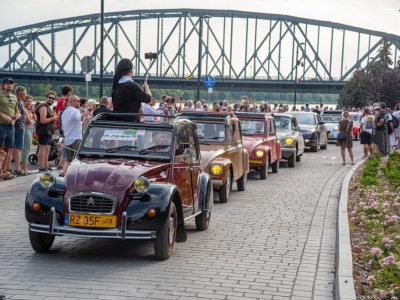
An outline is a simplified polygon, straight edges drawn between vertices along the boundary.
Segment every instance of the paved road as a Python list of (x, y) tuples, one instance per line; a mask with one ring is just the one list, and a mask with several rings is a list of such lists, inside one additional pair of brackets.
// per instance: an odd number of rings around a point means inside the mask
[[(70, 237), (57, 237), (50, 253), (37, 254), (30, 247), (27, 226), (23, 213), (24, 199), (28, 184), (15, 187), (0, 187), (1, 232), (0, 237), (0, 295), (6, 295), (8, 299), (230, 299), (332, 299), (334, 287), (336, 224), (336, 212), (340, 187), (344, 177), (351, 165), (342, 166), (338, 148), (329, 143), (328, 148), (317, 153), (307, 152), (293, 170), (282, 164), (278, 174), (269, 173), (266, 181), (260, 180), (257, 173), (251, 172), (246, 192), (236, 192), (236, 185), (227, 205), (216, 202), (209, 230), (205, 232), (196, 232), (194, 223), (188, 223), (188, 241), (177, 245), (174, 253), (168, 261), (155, 261), (152, 242), (146, 241), (124, 241), (89, 239)], [(360, 144), (355, 141), (356, 158), (362, 156)]]

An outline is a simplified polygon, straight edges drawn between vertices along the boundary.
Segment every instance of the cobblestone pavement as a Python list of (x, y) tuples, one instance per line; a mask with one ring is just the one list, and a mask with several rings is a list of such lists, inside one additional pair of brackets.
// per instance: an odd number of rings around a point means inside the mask
[[(188, 239), (186, 243), (176, 244), (175, 252), (168, 261), (158, 261), (154, 258), (153, 245), (150, 241), (84, 239), (75, 237), (57, 237), (50, 253), (38, 254), (31, 249), (28, 237), (28, 226), (24, 217), (24, 200), (28, 184), (16, 187), (0, 188), (1, 229), (0, 238), (0, 295), (6, 295), (7, 299), (228, 299), (332, 299), (334, 287), (336, 224), (336, 212), (340, 187), (345, 175), (350, 169), (351, 165), (342, 166), (338, 148), (329, 143), (328, 150), (322, 150), (317, 153), (307, 152), (295, 168), (289, 168), (283, 162), (277, 174), (269, 173), (267, 180), (260, 180), (257, 172), (251, 172), (246, 192), (238, 192), (235, 185), (228, 204), (219, 204), (217, 196), (209, 230), (205, 232), (196, 232), (194, 222), (188, 224)], [(361, 145), (355, 141), (355, 153), (358, 158), (362, 155)]]

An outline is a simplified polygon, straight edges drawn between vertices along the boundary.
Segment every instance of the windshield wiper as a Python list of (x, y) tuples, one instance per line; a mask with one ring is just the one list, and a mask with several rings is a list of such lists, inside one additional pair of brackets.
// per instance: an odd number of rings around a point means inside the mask
[(132, 146), (124, 145), (126, 146), (121, 146), (113, 148), (107, 149), (106, 152), (108, 153), (112, 153), (123, 150), (125, 151), (126, 150), (133, 149), (137, 149), (137, 146)]
[(203, 139), (206, 140), (219, 140), (220, 138), (224, 138), (222, 137), (214, 136), (216, 137), (208, 138)]
[(147, 148), (143, 149), (140, 151), (139, 152), (140, 155), (147, 153), (150, 150), (160, 150), (165, 149), (170, 147), (170, 145), (157, 145)]

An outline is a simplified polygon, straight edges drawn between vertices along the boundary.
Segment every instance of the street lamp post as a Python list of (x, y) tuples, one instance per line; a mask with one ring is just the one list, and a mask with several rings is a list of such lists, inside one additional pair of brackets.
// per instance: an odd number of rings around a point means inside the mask
[[(298, 60), (298, 53), (299, 45), (297, 45), (296, 54), (296, 60), (295, 73), (295, 77), (294, 94), (294, 107), (296, 107), (297, 95), (297, 85), (298, 81), (297, 76), (297, 70), (298, 66), (300, 63)], [(300, 45), (304, 45), (304, 43), (300, 43)]]
[(198, 69), (197, 88), (197, 99), (195, 100), (200, 100), (200, 87), (201, 71), (202, 53), (202, 42), (203, 24), (203, 19), (207, 19), (212, 18), (208, 15), (204, 15), (199, 17), (199, 44), (198, 63)]

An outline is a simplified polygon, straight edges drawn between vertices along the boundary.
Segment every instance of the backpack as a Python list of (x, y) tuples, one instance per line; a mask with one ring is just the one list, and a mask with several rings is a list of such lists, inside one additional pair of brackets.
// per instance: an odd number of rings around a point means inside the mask
[(394, 128), (396, 129), (399, 128), (399, 121), (397, 117), (392, 115), (393, 127)]

